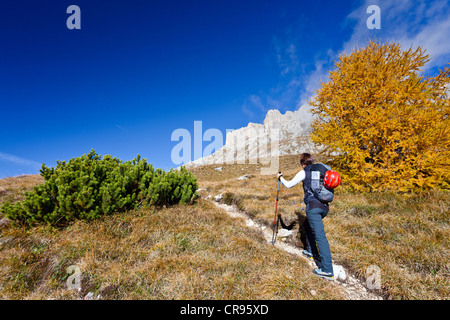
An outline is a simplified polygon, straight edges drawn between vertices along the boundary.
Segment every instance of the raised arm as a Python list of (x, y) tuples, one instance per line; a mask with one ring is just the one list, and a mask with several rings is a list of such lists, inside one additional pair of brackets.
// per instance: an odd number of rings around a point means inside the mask
[(280, 177), (280, 180), (283, 185), (287, 188), (291, 188), (299, 183), (305, 179), (305, 171), (303, 170), (302, 170), (296, 174), (296, 175), (292, 180), (288, 181), (283, 178), (283, 176)]

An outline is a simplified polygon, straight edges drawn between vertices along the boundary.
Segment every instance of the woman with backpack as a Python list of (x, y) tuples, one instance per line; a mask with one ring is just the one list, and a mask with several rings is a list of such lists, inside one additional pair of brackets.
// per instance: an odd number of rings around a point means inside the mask
[(323, 196), (317, 192), (321, 185), (326, 171), (331, 170), (330, 166), (320, 163), (314, 164), (313, 158), (307, 153), (302, 153), (300, 159), (300, 163), (303, 168), (291, 181), (286, 181), (283, 177), (281, 173), (277, 173), (277, 177), (286, 188), (291, 188), (302, 181), (304, 192), (304, 202), (306, 206), (306, 216), (305, 225), (308, 247), (303, 252), (303, 254), (314, 259), (318, 268), (314, 270), (314, 274), (329, 280), (334, 280), (332, 260), (329, 244), (326, 236), (322, 219), (329, 213), (329, 206), (328, 202), (332, 201), (333, 192), (327, 189), (323, 188), (325, 192), (331, 193), (331, 197), (326, 199), (329, 195)]

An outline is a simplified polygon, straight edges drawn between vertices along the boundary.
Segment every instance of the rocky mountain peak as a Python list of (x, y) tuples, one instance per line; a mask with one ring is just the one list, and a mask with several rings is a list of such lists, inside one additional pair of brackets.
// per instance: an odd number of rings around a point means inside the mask
[(288, 111), (283, 114), (278, 109), (272, 109), (268, 111), (264, 120), (263, 124), (254, 123), (250, 123), (245, 127), (228, 132), (226, 136), (226, 141), (224, 146), (212, 155), (196, 160), (186, 164), (187, 167), (192, 166), (212, 164), (221, 164), (227, 159), (233, 158), (238, 161), (243, 161), (240, 157), (244, 157), (244, 160), (249, 160), (249, 154), (261, 158), (270, 156), (271, 144), (277, 139), (279, 150), (279, 155), (296, 154), (303, 152), (314, 152), (315, 148), (309, 139), (309, 134), (311, 131), (311, 122), (313, 118), (310, 105), (303, 105), (299, 110), (293, 111)]

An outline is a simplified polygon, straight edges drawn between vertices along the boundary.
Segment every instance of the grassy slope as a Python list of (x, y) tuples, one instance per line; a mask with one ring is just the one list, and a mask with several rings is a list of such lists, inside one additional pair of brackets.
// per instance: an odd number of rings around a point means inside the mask
[[(336, 190), (336, 196), (328, 216), (324, 221), (334, 260), (345, 265), (363, 280), (368, 266), (375, 265), (381, 269), (381, 283), (384, 293), (392, 299), (448, 299), (450, 295), (450, 271), (449, 260), (450, 248), (448, 239), (450, 238), (449, 217), (450, 196), (448, 192), (436, 191), (418, 195), (401, 195), (389, 193), (356, 194), (344, 191), (342, 186)], [(260, 173), (261, 165), (222, 165), (222, 171), (215, 170), (219, 165), (192, 169), (199, 178), (201, 188), (208, 189), (204, 192), (214, 195), (222, 193), (226, 201), (233, 202), (240, 208), (256, 219), (269, 225), (273, 218), (277, 182), (274, 176), (262, 176)], [(281, 188), (280, 193), (279, 208), (284, 220), (292, 221), (305, 215), (299, 210), (304, 194), (300, 185), (291, 189)], [(286, 179), (292, 179), (299, 170), (298, 156), (285, 156), (280, 158), (280, 167)], [(236, 180), (244, 174), (248, 174), (249, 180)], [(302, 247), (301, 242), (297, 240), (297, 244)]]
[[(79, 221), (64, 229), (38, 227), (26, 230), (9, 226), (0, 228), (0, 299), (81, 299), (89, 292), (94, 292), (95, 296), (101, 292), (103, 298), (110, 299), (339, 299), (343, 298), (336, 286), (313, 276), (308, 266), (304, 261), (267, 245), (261, 234), (248, 230), (242, 221), (230, 218), (210, 202), (200, 199), (195, 205), (156, 209), (140, 209), (126, 213), (113, 215), (90, 223)], [(10, 199), (20, 200), (18, 193), (30, 189), (35, 184), (41, 182), (38, 176), (1, 180), (0, 202)], [(66, 283), (68, 275), (66, 269), (71, 265), (78, 266), (83, 276), (82, 291), (67, 290)], [(315, 296), (310, 292), (315, 289)]]
[[(239, 220), (231, 219), (208, 201), (200, 199), (194, 206), (178, 206), (162, 209), (142, 209), (112, 216), (90, 223), (80, 221), (63, 230), (40, 227), (28, 230), (8, 226), (0, 229), (0, 298), (14, 299), (81, 298), (89, 291), (97, 293), (108, 283), (111, 290), (103, 294), (103, 298), (126, 299), (336, 299), (343, 298), (334, 285), (313, 276), (310, 269), (304, 261), (266, 245), (260, 234), (250, 231)], [(449, 299), (449, 192), (432, 192), (420, 195), (403, 196), (389, 193), (354, 194), (339, 188), (325, 224), (334, 260), (346, 266), (364, 280), (366, 267), (375, 264), (381, 269), (381, 283), (385, 294), (395, 299)], [(228, 201), (233, 202), (256, 219), (270, 225), (273, 216), (276, 181), (273, 176), (260, 176), (261, 165), (236, 165), (222, 165), (222, 171), (216, 171), (217, 165), (191, 169), (198, 177), (202, 196), (223, 193)], [(22, 192), (41, 182), (40, 177), (30, 176), (0, 180), (0, 204), (7, 200), (21, 200)], [(296, 220), (302, 198), (301, 186), (290, 189), (281, 188), (279, 208), (284, 220)], [(66, 268), (70, 265), (79, 265), (84, 277), (82, 291), (78, 293), (67, 289), (65, 283), (67, 277)], [(297, 156), (286, 156), (280, 158), (280, 167), (288, 180), (299, 171)], [(236, 180), (244, 174), (248, 174), (249, 180)], [(311, 289), (316, 291), (317, 295), (311, 295)]]

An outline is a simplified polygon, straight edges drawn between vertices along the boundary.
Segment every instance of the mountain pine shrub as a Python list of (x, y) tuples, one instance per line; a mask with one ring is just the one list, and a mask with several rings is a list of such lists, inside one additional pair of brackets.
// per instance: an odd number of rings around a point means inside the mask
[(446, 66), (436, 77), (426, 77), (420, 74), (421, 68), (430, 60), (421, 47), (402, 51), (399, 44), (395, 43), (382, 44), (372, 41), (366, 47), (354, 51), (348, 55), (341, 55), (335, 65), (336, 69), (329, 73), (329, 81), (323, 83), (310, 103), (317, 118), (312, 124), (313, 130), (311, 137), (313, 141), (325, 146), (324, 154), (334, 159), (334, 164), (342, 174), (342, 181), (352, 189), (364, 191), (388, 190), (409, 191), (417, 191), (437, 188), (447, 190), (450, 186), (450, 102), (449, 98), (450, 68)]
[(123, 162), (109, 155), (102, 157), (93, 150), (90, 153), (67, 161), (58, 161), (56, 168), (49, 168), (43, 165), (40, 173), (45, 179), (44, 183), (35, 187), (33, 191), (25, 194), (25, 200), (14, 204), (5, 203), (1, 210), (7, 218), (21, 224), (27, 224), (31, 226), (35, 224), (44, 223), (51, 225), (63, 225), (76, 219), (91, 220), (114, 213), (135, 208), (140, 204), (171, 205), (180, 203), (187, 204), (196, 198), (197, 182), (196, 177), (183, 167), (178, 171), (170, 170), (169, 172), (159, 169), (154, 170), (152, 165), (147, 163), (145, 159), (141, 159), (139, 155), (131, 161)]

